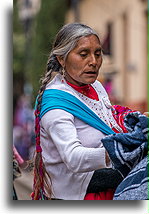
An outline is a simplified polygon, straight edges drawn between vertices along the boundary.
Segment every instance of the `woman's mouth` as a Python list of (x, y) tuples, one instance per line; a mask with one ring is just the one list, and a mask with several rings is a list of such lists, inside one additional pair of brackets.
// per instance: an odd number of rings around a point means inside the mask
[(84, 73), (86, 74), (93, 75), (97, 74), (97, 72), (95, 71), (88, 71)]

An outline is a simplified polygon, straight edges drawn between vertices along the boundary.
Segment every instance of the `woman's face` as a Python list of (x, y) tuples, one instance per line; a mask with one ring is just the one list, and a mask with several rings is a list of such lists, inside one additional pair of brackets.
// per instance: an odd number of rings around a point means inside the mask
[(68, 55), (64, 63), (64, 61), (63, 60), (63, 65), (65, 69), (65, 79), (69, 81), (69, 82), (78, 86), (81, 86), (85, 84), (90, 84), (94, 82), (97, 78), (99, 72), (99, 68), (101, 67), (102, 62), (101, 47), (100, 42), (96, 36), (95, 35), (91, 35), (89, 36), (83, 37), (78, 41), (76, 46)]

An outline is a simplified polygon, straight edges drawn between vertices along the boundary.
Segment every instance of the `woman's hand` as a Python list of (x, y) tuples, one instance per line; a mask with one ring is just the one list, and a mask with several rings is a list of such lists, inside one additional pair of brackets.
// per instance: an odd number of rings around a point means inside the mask
[(148, 117), (149, 117), (149, 112), (144, 112), (143, 114)]
[(105, 151), (105, 156), (106, 162), (106, 166), (109, 166), (110, 162), (110, 159), (107, 151)]

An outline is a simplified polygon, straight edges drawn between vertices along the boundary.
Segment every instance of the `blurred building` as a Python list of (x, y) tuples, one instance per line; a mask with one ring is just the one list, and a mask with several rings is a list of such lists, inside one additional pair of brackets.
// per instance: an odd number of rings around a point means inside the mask
[(14, 55), (14, 63), (15, 65), (15, 61), (18, 66), (16, 66), (13, 71), (13, 109), (15, 109), (17, 101), (22, 94), (24, 94), (31, 95), (32, 91), (32, 86), (27, 81), (27, 77), (26, 68), (30, 58), (31, 51), (29, 51), (29, 50), (31, 46), (31, 42), (33, 31), (33, 24), (34, 18), (40, 9), (41, 4), (41, 0), (16, 0), (15, 7), (16, 7), (17, 15), (17, 19), (16, 23), (21, 21), (21, 32), (13, 31), (13, 45), (15, 54)]
[(18, 6), (19, 18), (22, 22), (24, 26), (24, 30), (27, 37), (30, 32), (31, 28), (31, 26), (32, 22), (34, 17), (38, 12), (40, 9), (41, 4), (41, 0), (18, 0)]
[(147, 111), (147, 0), (107, 0), (109, 1), (101, 0), (73, 0), (69, 2), (71, 6), (66, 16), (66, 23), (77, 21), (88, 25), (92, 27), (99, 33), (104, 52), (103, 63), (99, 76), (99, 80), (103, 82), (111, 94), (112, 101), (142, 111)]

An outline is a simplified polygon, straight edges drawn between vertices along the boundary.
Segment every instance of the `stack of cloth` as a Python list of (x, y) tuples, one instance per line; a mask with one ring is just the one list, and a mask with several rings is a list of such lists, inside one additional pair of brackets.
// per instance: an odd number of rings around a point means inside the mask
[(148, 155), (148, 148), (149, 118), (143, 115), (138, 112), (132, 112), (127, 115), (124, 120), (125, 126), (129, 133), (118, 133), (109, 135), (102, 139), (102, 142), (108, 153), (112, 162), (112, 168), (118, 171), (124, 179), (120, 183), (116, 189), (113, 200), (148, 200), (148, 184), (149, 180), (148, 173), (148, 169), (149, 163), (147, 155)]

